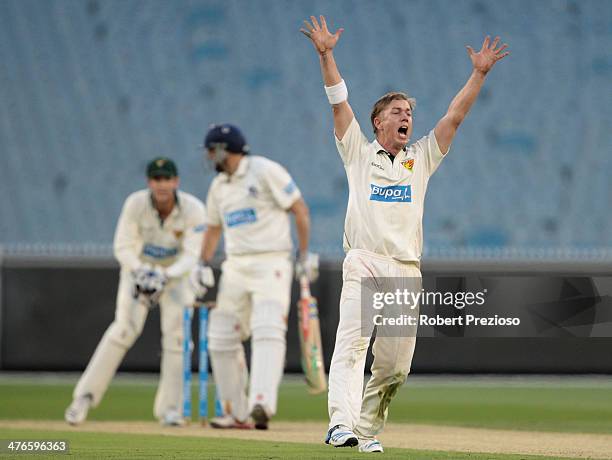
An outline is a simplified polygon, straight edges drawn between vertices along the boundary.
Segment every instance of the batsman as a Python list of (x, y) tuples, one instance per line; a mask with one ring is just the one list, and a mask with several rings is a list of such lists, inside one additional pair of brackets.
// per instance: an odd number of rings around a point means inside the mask
[(205, 207), (199, 199), (178, 189), (179, 179), (175, 162), (160, 156), (149, 163), (146, 170), (148, 188), (133, 193), (126, 199), (117, 224), (114, 240), (114, 253), (121, 267), (114, 322), (107, 329), (89, 363), (74, 390), (72, 403), (65, 412), (65, 420), (73, 425), (84, 422), (90, 408), (98, 405), (126, 353), (140, 335), (150, 309), (159, 305), (162, 331), (162, 350), (160, 380), (155, 400), (154, 414), (164, 426), (180, 426), (184, 424), (182, 413), (182, 375), (183, 311), (185, 306), (193, 304), (195, 294), (189, 282), (189, 275), (198, 260), (205, 228)]
[[(370, 334), (363, 334), (361, 319), (362, 279), (372, 280), (375, 286), (390, 279), (409, 284), (415, 283), (418, 293), (421, 275), (420, 262), (423, 244), (422, 218), (425, 194), (429, 179), (448, 152), (457, 130), (475, 101), (488, 73), (496, 63), (507, 55), (505, 44), (498, 47), (499, 37), (491, 43), (487, 36), (479, 52), (467, 47), (473, 70), (468, 80), (452, 101), (446, 113), (426, 136), (410, 144), (415, 101), (402, 92), (387, 93), (374, 104), (370, 119), (375, 139), (370, 142), (357, 121), (348, 100), (348, 89), (338, 70), (333, 53), (343, 29), (330, 33), (324, 16), (312, 17), (300, 31), (310, 39), (318, 55), (326, 93), (332, 109), (336, 145), (345, 168), (349, 186), (349, 198), (345, 221), (344, 242), (343, 285), (340, 301), (340, 317), (329, 375), (328, 407), (330, 419), (329, 429), (325, 442), (336, 447), (357, 446), (361, 452), (383, 452), (383, 446), (375, 437), (383, 428), (388, 412), (389, 403), (409, 373), (416, 340), (415, 336), (377, 336), (373, 345), (372, 375), (363, 392), (363, 375)], [(380, 63), (386, 65), (385, 72), (394, 72), (394, 63)]]
[[(292, 244), (289, 213), (295, 217), (299, 249), (296, 266), (296, 276), (304, 275), (313, 282), (318, 275), (318, 256), (308, 252), (310, 225), (309, 211), (298, 188), (288, 172), (279, 164), (261, 156), (251, 155), (244, 136), (236, 126), (230, 124), (212, 125), (205, 137), (204, 148), (207, 156), (213, 163), (218, 174), (211, 183), (207, 197), (207, 215), (208, 229), (204, 239), (201, 264), (192, 272), (192, 284), (203, 293), (215, 283), (209, 264), (213, 257), (223, 232), (225, 240), (226, 259), (222, 264), (216, 308), (211, 311), (208, 338), (212, 369), (225, 416), (213, 418), (210, 423), (214, 428), (250, 428), (267, 429), (269, 420), (276, 412), (278, 389), (285, 364), (287, 320), (293, 273)], [(251, 337), (251, 364), (250, 381), (242, 342)]]

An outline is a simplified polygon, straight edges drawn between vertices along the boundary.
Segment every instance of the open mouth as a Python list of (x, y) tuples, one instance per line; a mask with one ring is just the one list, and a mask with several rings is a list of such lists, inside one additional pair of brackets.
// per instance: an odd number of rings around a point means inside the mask
[(406, 126), (402, 126), (398, 129), (398, 134), (399, 132), (400, 136), (404, 138), (407, 137), (408, 129), (408, 127)]

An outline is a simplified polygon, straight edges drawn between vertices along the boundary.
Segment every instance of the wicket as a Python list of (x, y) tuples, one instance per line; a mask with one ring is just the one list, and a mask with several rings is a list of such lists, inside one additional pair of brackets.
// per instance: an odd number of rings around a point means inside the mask
[[(198, 341), (198, 367), (199, 389), (198, 396), (199, 418), (202, 425), (206, 424), (208, 417), (208, 383), (209, 379), (208, 370), (208, 326), (209, 308), (203, 305), (197, 309), (199, 318)], [(184, 335), (183, 348), (183, 416), (187, 421), (191, 421), (192, 411), (191, 390), (192, 376), (191, 367), (192, 359), (192, 352), (194, 345), (192, 341), (192, 321), (194, 317), (194, 307), (187, 307), (184, 309), (183, 322)], [(223, 416), (223, 411), (222, 406), (216, 391), (215, 393), (215, 416)]]

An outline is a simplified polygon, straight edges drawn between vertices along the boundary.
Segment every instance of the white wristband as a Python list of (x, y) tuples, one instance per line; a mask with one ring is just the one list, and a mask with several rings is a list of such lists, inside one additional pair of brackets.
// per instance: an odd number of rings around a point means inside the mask
[(328, 87), (329, 86), (324, 86), (325, 91), (327, 95), (330, 105), (340, 104), (348, 99), (348, 91), (344, 80), (341, 80), (338, 84)]

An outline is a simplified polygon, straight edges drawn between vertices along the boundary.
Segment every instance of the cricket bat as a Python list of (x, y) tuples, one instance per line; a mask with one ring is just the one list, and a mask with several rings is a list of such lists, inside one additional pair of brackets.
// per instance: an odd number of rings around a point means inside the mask
[(300, 298), (298, 302), (298, 323), (301, 351), (301, 362), (310, 394), (318, 394), (326, 391), (327, 387), (323, 357), (320, 326), (318, 312), (317, 299), (311, 295), (309, 281), (306, 276), (301, 276), (299, 280), (300, 288)]

